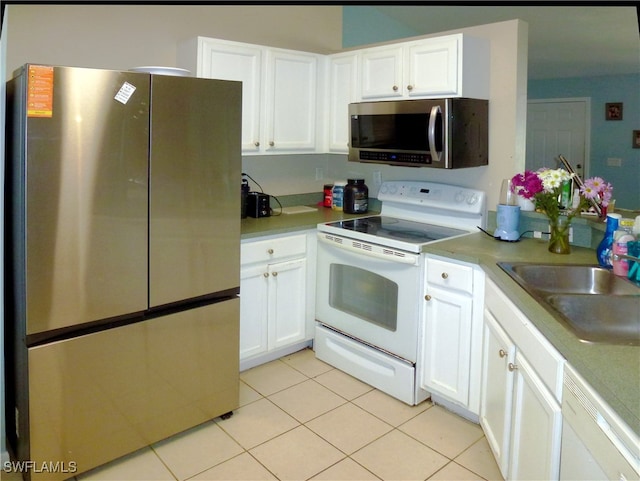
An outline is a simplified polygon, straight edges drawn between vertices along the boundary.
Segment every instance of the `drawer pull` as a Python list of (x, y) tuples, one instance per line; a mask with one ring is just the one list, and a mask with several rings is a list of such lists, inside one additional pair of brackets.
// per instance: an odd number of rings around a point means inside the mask
[(274, 249), (271, 248), (267, 250), (267, 253), (271, 255), (274, 254)]
[(426, 301), (430, 301), (431, 300), (431, 296), (427, 294), (428, 295), (424, 295), (426, 296), (424, 297)]
[(277, 272), (273, 272), (272, 275), (273, 277), (277, 277), (278, 273)]
[(508, 369), (511, 373), (512, 372), (518, 369), (518, 366), (512, 363), (509, 363), (508, 365)]
[(448, 274), (445, 272), (444, 271), (441, 275), (441, 276), (443, 279), (447, 279), (448, 278)]
[(500, 358), (504, 358), (507, 354), (505, 350), (501, 349), (500, 348), (499, 353)]
[(269, 276), (269, 274), (270, 273), (267, 272), (263, 273), (263, 276), (266, 278), (270, 277)]

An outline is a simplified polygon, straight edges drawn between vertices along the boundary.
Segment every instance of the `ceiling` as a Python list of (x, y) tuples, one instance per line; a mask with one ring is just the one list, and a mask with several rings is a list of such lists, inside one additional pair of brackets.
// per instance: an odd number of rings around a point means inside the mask
[(528, 78), (533, 79), (611, 75), (640, 73), (640, 47), (638, 11), (635, 6), (616, 6), (613, 1), (611, 6), (478, 6), (461, 5), (395, 6), (376, 6), (380, 12), (415, 30), (420, 35), (442, 32), (449, 30), (515, 19), (521, 19), (529, 25), (529, 53)]

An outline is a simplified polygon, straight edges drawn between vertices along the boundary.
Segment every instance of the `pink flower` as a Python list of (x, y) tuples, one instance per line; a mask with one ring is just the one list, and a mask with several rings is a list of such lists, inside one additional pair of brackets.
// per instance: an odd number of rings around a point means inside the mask
[(543, 188), (542, 180), (537, 173), (529, 170), (525, 170), (525, 173), (517, 174), (512, 178), (511, 187), (513, 192), (527, 199), (533, 199), (537, 193), (542, 192)]
[(581, 188), (581, 194), (588, 199), (594, 199), (604, 207), (607, 207), (611, 199), (613, 187), (610, 183), (606, 182), (600, 177), (592, 177), (584, 181), (584, 185)]

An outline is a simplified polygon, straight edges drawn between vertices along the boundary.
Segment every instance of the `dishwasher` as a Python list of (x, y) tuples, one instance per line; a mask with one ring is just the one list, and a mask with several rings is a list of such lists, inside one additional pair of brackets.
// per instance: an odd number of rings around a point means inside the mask
[(640, 439), (581, 377), (568, 363), (565, 367), (562, 406), (563, 422), (560, 473), (560, 480), (614, 480), (623, 481), (638, 480), (640, 476)]

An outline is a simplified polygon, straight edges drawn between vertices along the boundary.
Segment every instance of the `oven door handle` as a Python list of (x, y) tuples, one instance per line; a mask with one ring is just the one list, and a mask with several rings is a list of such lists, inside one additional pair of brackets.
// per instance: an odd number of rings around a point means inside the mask
[(379, 246), (326, 233), (318, 232), (317, 237), (319, 241), (333, 248), (346, 250), (351, 252), (392, 262), (402, 263), (410, 265), (419, 265), (420, 255), (401, 251), (387, 247)]

